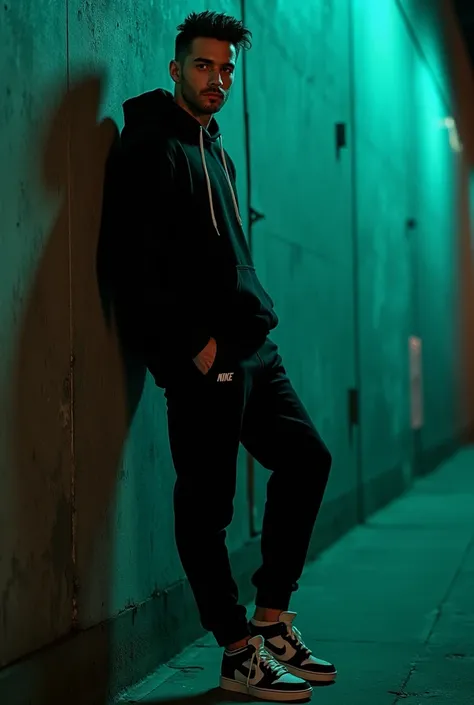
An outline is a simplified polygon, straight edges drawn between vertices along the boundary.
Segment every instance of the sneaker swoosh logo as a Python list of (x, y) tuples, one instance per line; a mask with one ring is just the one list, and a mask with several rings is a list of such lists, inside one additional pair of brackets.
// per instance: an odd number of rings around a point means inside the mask
[(285, 655), (287, 650), (285, 646), (281, 647), (277, 647), (277, 646), (270, 643), (269, 642), (268, 648), (273, 652), (280, 656), (284, 656)]
[(256, 668), (252, 666), (252, 671), (250, 672), (248, 668), (243, 665), (239, 667), (240, 672), (246, 677), (250, 677), (250, 679), (254, 679), (256, 675)]

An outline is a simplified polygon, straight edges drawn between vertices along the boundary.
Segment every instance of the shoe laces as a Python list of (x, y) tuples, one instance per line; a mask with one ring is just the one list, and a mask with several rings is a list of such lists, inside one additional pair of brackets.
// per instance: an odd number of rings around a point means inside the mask
[(274, 658), (267, 650), (262, 643), (254, 652), (250, 661), (249, 674), (247, 678), (247, 685), (248, 687), (255, 659), (257, 668), (262, 666), (270, 670), (275, 677), (279, 678), (288, 672), (288, 669)]
[(287, 625), (287, 634), (290, 639), (294, 642), (297, 648), (303, 650), (306, 656), (309, 657), (313, 652), (307, 647), (302, 638), (301, 632), (297, 628), (292, 625)]

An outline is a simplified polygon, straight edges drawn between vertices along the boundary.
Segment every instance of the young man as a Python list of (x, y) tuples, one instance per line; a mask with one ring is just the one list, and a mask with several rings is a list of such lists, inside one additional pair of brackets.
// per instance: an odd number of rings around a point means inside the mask
[[(332, 664), (314, 658), (293, 624), (295, 613), (288, 611), (291, 593), (296, 590), (305, 562), (309, 542), (328, 479), (332, 459), (286, 375), (276, 344), (267, 336), (278, 324), (272, 301), (258, 279), (243, 230), (236, 191), (236, 174), (233, 162), (225, 150), (215, 117), (230, 96), (240, 49), (250, 47), (251, 33), (237, 20), (221, 13), (192, 13), (178, 29), (174, 58), (169, 67), (175, 95), (159, 88), (124, 102), (125, 124), (114, 169), (120, 180), (121, 230), (126, 236), (124, 265), (118, 278), (116, 302), (129, 339), (166, 395), (170, 445), (177, 477), (174, 494), (175, 532), (178, 551), (194, 594), (203, 627), (212, 632), (224, 650), (220, 686), (264, 699), (294, 701), (311, 697), (311, 682), (333, 680), (337, 672)], [(225, 540), (233, 512), (239, 442), (270, 472), (262, 534), (262, 564), (251, 580), (257, 589), (255, 614), (249, 623), (232, 575)]]

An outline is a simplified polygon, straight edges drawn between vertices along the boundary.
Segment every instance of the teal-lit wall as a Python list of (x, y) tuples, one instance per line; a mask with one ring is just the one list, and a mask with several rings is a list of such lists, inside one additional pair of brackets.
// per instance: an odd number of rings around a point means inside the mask
[[(274, 298), (281, 321), (275, 335), (292, 379), (334, 456), (334, 464), (314, 544), (326, 544), (409, 486), (415, 474), (424, 472), (453, 450), (474, 424), (474, 379), (467, 360), (473, 349), (474, 326), (467, 299), (472, 293), (472, 149), (456, 152), (441, 121), (457, 112), (460, 133), (472, 113), (474, 90), (460, 36), (447, 4), (404, 0), (339, 0), (298, 3), (245, 2), (245, 18), (254, 35), (254, 47), (240, 64), (233, 97), (220, 117), (225, 143), (236, 163), (242, 211), (248, 210), (247, 165), (251, 170), (251, 206), (266, 217), (251, 228), (251, 243), (260, 277)], [(15, 0), (2, 6), (0, 26), (0, 245), (0, 668), (75, 631), (87, 630), (163, 597), (184, 578), (174, 545), (172, 507), (173, 470), (169, 454), (164, 397), (141, 368), (124, 363), (114, 330), (106, 324), (95, 271), (105, 157), (115, 132), (122, 127), (121, 103), (128, 97), (159, 86), (172, 87), (167, 71), (177, 25), (189, 11), (209, 8), (205, 2), (86, 2), (82, 0)], [(267, 474), (258, 464), (250, 468), (242, 451), (234, 521), (229, 532), (229, 549), (239, 551), (261, 525)], [(409, 335), (421, 337), (425, 423), (419, 432), (410, 427)], [(242, 15), (240, 0), (218, 0), (210, 8)], [(359, 421), (353, 426), (348, 413), (350, 388), (358, 391)], [(347, 146), (336, 152), (335, 123), (346, 125)], [(247, 98), (250, 129), (246, 134), (244, 88)]]

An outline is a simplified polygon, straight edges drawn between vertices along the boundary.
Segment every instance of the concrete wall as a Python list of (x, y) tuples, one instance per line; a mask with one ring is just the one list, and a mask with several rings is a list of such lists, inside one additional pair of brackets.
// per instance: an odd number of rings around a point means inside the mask
[[(171, 655), (201, 632), (174, 545), (171, 502), (174, 474), (169, 453), (163, 396), (143, 369), (123, 357), (99, 297), (95, 268), (105, 158), (113, 137), (122, 126), (121, 103), (130, 96), (160, 86), (171, 87), (167, 72), (176, 26), (189, 11), (208, 8), (205, 2), (155, 3), (15, 0), (0, 9), (0, 136), (0, 416), (0, 700), (9, 704), (79, 702), (88, 681), (88, 703), (100, 702)], [(432, 469), (474, 427), (474, 349), (472, 240), (472, 78), (456, 24), (448, 4), (416, 0), (324, 0), (314, 3), (244, 3), (245, 17), (254, 34), (254, 46), (238, 74), (233, 98), (220, 117), (226, 145), (235, 159), (243, 211), (248, 205), (246, 170), (250, 159), (252, 207), (266, 216), (251, 228), (252, 249), (260, 275), (274, 297), (282, 323), (275, 333), (289, 373), (334, 456), (334, 468), (312, 546), (311, 555), (408, 486), (414, 474)], [(228, 538), (244, 600), (251, 597), (246, 581), (258, 558), (258, 533), (262, 517), (267, 472), (240, 453), (236, 514)], [(425, 426), (415, 433), (410, 426), (408, 336), (422, 337)], [(466, 149), (454, 152), (439, 119), (454, 114)], [(348, 414), (349, 389), (359, 390), (359, 420), (354, 426)], [(240, 1), (215, 2), (211, 8), (241, 15)], [(336, 152), (335, 123), (346, 125), (347, 146)], [(246, 147), (244, 88), (249, 112), (248, 151)]]
[[(356, 521), (357, 434), (350, 432), (348, 414), (348, 390), (356, 385), (352, 208), (351, 150), (344, 149), (336, 159), (335, 123), (351, 123), (351, 107), (349, 17), (347, 3), (328, 3), (300, 3), (297, 10), (292, 3), (279, 3), (273, 13), (257, 3), (248, 3), (247, 21), (252, 28), (257, 51), (248, 54), (248, 89), (250, 120), (250, 153), (252, 173), (252, 206), (266, 217), (252, 228), (252, 243), (255, 260), (263, 281), (272, 293), (282, 323), (273, 336), (280, 344), (287, 369), (296, 388), (333, 453), (334, 465), (326, 496), (326, 510), (332, 519)], [(256, 529), (261, 526), (267, 474), (261, 467), (255, 467), (255, 499)], [(312, 32), (302, 33), (301, 27), (313, 27)]]

